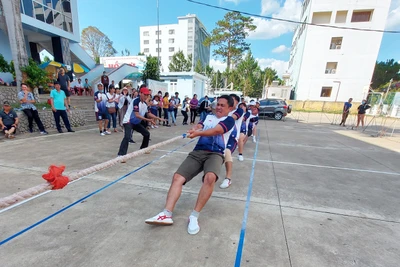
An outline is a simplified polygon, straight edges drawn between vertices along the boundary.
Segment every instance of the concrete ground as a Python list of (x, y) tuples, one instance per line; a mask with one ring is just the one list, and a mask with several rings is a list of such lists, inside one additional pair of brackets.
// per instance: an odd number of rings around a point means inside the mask
[[(13, 238), (0, 246), (0, 266), (211, 266), (233, 266), (242, 251), (241, 266), (297, 266), (301, 267), (342, 266), (399, 266), (400, 258), (400, 142), (399, 138), (374, 138), (362, 133), (329, 124), (299, 123), (289, 117), (286, 121), (262, 120), (258, 127), (259, 137), (258, 150), (255, 156), (256, 144), (249, 142), (245, 149), (245, 162), (237, 162), (235, 154), (233, 183), (230, 188), (223, 190), (218, 187), (222, 179), (217, 182), (213, 195), (198, 219), (202, 230), (195, 237), (186, 233), (187, 218), (194, 206), (201, 183), (200, 175), (186, 186), (174, 212), (174, 226), (158, 227), (145, 224), (144, 220), (162, 210), (172, 175), (195, 143), (184, 139), (141, 157), (91, 175), (69, 185), (64, 189), (47, 193), (11, 209), (0, 211), (0, 242)], [(15, 140), (0, 140), (0, 198), (44, 182), (41, 176), (51, 164), (66, 164), (68, 173), (115, 158), (123, 133), (101, 137), (95, 128), (79, 130), (75, 133), (18, 136)], [(186, 128), (179, 126), (170, 128), (163, 127), (151, 131), (151, 145), (184, 133)], [(150, 161), (147, 166), (103, 190), (83, 200), (82, 198)], [(142, 137), (135, 133), (136, 144), (130, 145), (129, 152), (138, 149)], [(252, 189), (247, 218), (244, 217), (250, 184)], [(241, 247), (241, 233), (246, 235)], [(254, 177), (252, 173), (253, 158), (255, 162)], [(41, 221), (55, 213), (49, 220)], [(221, 178), (226, 174), (223, 168)]]

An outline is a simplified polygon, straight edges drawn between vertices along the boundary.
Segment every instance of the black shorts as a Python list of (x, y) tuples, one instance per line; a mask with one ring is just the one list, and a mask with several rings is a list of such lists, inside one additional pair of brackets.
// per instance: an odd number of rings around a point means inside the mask
[(247, 132), (247, 136), (250, 137), (252, 135), (253, 131), (252, 127), (251, 129), (250, 127)]
[(9, 130), (14, 126), (10, 125), (3, 125), (6, 127), (2, 130), (4, 131)]
[(68, 89), (60, 89), (63, 90), (66, 96), (66, 97), (70, 97), (71, 94), (70, 93)]

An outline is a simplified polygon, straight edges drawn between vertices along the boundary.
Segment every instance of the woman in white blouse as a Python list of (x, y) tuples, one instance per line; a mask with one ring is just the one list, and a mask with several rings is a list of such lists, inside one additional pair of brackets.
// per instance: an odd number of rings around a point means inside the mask
[(116, 127), (116, 121), (117, 119), (116, 114), (117, 116), (116, 109), (116, 101), (115, 103), (116, 98), (115, 89), (114, 87), (110, 85), (109, 90), (110, 91), (106, 94), (107, 98), (107, 102), (106, 106), (108, 109), (109, 116), (108, 127), (106, 128), (110, 129), (111, 119), (113, 123), (114, 132), (118, 132), (118, 131)]

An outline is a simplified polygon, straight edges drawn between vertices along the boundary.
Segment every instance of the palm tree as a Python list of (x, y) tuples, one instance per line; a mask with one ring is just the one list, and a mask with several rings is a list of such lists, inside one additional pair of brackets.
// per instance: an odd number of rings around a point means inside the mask
[(0, 0), (0, 27), (7, 33), (10, 44), (12, 56), (14, 63), (15, 73), (17, 80), (17, 86), (20, 87), (20, 84), (23, 79), (22, 74), (20, 67), (28, 65), (28, 58), (24, 35), (23, 32), (21, 18), (21, 12), (20, 1)]

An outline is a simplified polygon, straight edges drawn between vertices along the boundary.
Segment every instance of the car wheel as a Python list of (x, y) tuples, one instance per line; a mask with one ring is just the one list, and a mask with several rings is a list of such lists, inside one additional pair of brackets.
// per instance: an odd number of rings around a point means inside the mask
[(276, 112), (274, 115), (275, 120), (281, 120), (283, 117), (283, 113), (279, 112)]

